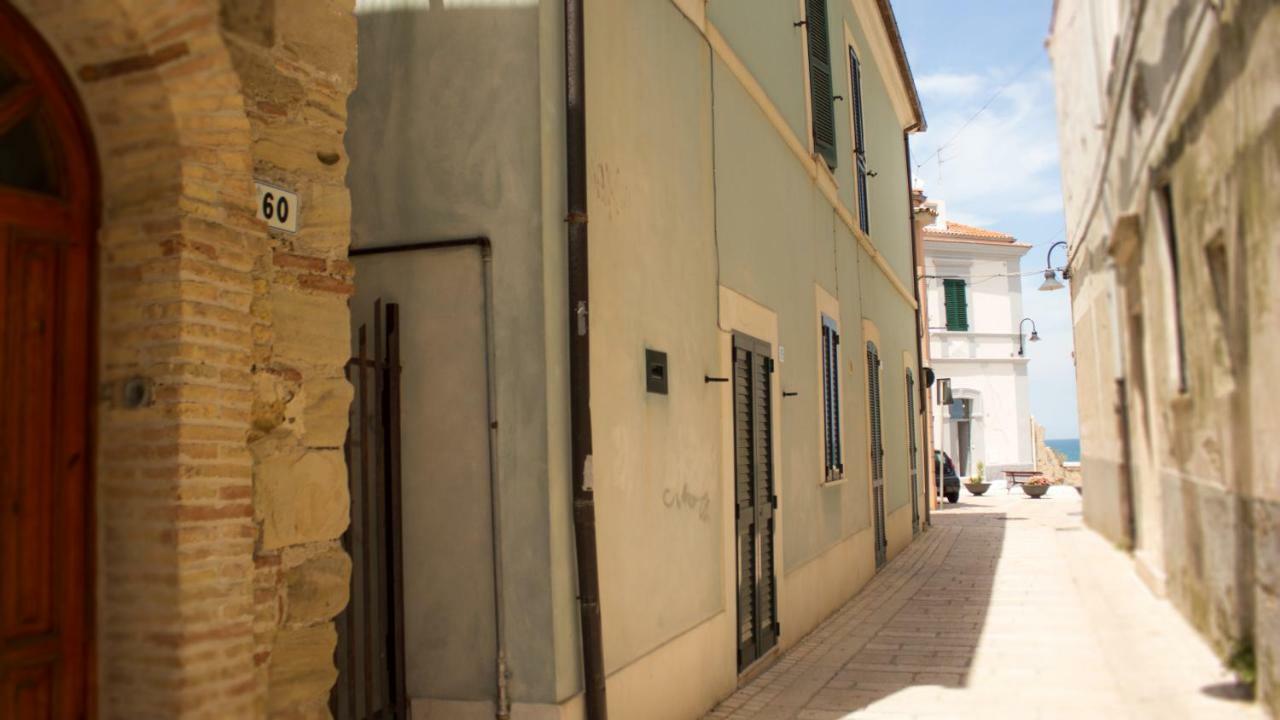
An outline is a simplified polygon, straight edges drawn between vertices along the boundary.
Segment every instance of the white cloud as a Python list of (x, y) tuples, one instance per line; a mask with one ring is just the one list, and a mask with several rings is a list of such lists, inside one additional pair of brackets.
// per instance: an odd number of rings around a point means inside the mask
[(1060, 218), (1061, 199), (1052, 84), (1048, 72), (1034, 72), (1015, 79), (979, 114), (979, 109), (1008, 81), (998, 69), (982, 74), (941, 73), (923, 76), (918, 82), (929, 123), (929, 132), (913, 138), (913, 160), (917, 165), (915, 171), (929, 196), (944, 199), (954, 212), (997, 218), (1029, 214), (1054, 213)]
[(981, 92), (983, 88), (987, 86), (986, 78), (980, 75), (972, 74), (948, 73), (944, 72), (915, 77), (917, 88), (922, 96), (941, 97), (971, 97)]

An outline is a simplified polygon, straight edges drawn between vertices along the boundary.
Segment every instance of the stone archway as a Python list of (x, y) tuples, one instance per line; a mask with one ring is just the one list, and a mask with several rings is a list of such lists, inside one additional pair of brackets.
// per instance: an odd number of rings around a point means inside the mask
[[(291, 12), (292, 36), (276, 25), (271, 0), (13, 0), (61, 61), (90, 125), (101, 173), (96, 295), (98, 299), (95, 414), (96, 534), (96, 714), (101, 717), (323, 716), (334, 675), (332, 617), (346, 604), (348, 562), (337, 540), (347, 523), (345, 467), (341, 452), (349, 390), (341, 372), (349, 350), (349, 225), (342, 153), (346, 95), (354, 82), (355, 30), (349, 0), (309, 3)], [(303, 200), (304, 224), (294, 236), (268, 229), (254, 218), (254, 176), (295, 189)]]
[[(213, 466), (208, 460), (243, 447), (249, 419), (232, 404), (215, 423), (191, 401), (209, 390), (207, 372), (227, 370), (219, 396), (247, 398), (251, 379), (234, 375), (235, 355), (250, 352), (249, 338), (214, 349), (187, 315), (207, 298), (251, 293), (250, 277), (237, 278), (238, 235), (250, 226), (250, 132), (233, 66), (219, 33), (216, 14), (156, 8), (156, 3), (109, 1), (49, 3), (26, 0), (18, 8), (58, 54), (79, 95), (97, 147), (101, 181), (97, 268), (98, 332), (95, 453), (97, 522), (96, 665), (99, 713), (104, 716), (178, 715), (203, 703), (202, 696), (225, 694), (227, 684), (245, 686), (241, 702), (217, 705), (229, 712), (252, 712), (254, 679), (252, 658), (253, 548), (210, 542), (212, 533), (252, 538), (251, 469), (242, 461)], [(228, 321), (251, 325), (248, 309), (227, 302), (221, 310)], [(184, 521), (213, 515), (226, 516), (216, 527)], [(246, 198), (240, 210), (217, 202), (220, 195)], [(237, 504), (206, 503), (208, 497), (241, 497)]]

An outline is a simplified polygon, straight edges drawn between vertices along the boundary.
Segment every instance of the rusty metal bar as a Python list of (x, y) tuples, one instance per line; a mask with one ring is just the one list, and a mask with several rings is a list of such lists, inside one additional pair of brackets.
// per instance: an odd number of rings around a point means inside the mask
[(371, 575), (376, 601), (370, 605), (371, 622), (368, 629), (378, 672), (372, 689), (374, 716), (381, 716), (386, 707), (389, 693), (384, 692), (388, 684), (386, 676), (386, 655), (385, 608), (386, 586), (384, 529), (385, 523), (384, 501), (386, 428), (383, 422), (385, 351), (384, 343), (383, 306), (382, 299), (377, 299), (374, 304), (373, 372), (374, 424), (375, 445), (372, 449), (374, 470), (372, 483), (370, 487), (371, 503), (368, 513), (371, 520), (368, 538), (374, 560), (370, 563)]
[(372, 656), (369, 632), (372, 599), (371, 594), (372, 589), (369, 577), (371, 566), (369, 535), (369, 527), (366, 522), (369, 504), (370, 463), (368, 421), (368, 381), (366, 362), (368, 354), (366, 326), (361, 326), (358, 337), (359, 377), (360, 441), (360, 508), (352, 514), (353, 527), (358, 517), (360, 530), (356, 551), (361, 554), (364, 563), (360, 574), (363, 618), (362, 639), (364, 702), (361, 707), (366, 715), (369, 711), (373, 678)]
[(390, 556), (388, 571), (390, 575), (389, 620), (391, 624), (391, 646), (389, 656), (390, 693), (392, 704), (392, 716), (401, 719), (409, 717), (406, 682), (404, 634), (403, 570), (401, 519), (400, 365), (399, 305), (391, 302), (386, 309), (387, 401), (384, 408), (384, 427), (386, 431), (387, 471), (387, 509), (386, 540)]

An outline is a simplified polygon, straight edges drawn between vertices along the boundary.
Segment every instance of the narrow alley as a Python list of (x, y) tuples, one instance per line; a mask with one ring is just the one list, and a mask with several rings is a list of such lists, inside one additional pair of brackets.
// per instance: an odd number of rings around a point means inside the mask
[(1257, 706), (1238, 700), (1238, 688), (1203, 641), (1170, 605), (1154, 597), (1133, 572), (1130, 559), (1081, 526), (1081, 502), (1069, 487), (1057, 487), (1039, 502), (997, 487), (989, 497), (964, 496), (960, 503), (933, 514), (934, 527), (889, 564), (867, 587), (772, 666), (707, 715), (711, 718), (795, 718), (806, 720), (852, 718), (1263, 718)]

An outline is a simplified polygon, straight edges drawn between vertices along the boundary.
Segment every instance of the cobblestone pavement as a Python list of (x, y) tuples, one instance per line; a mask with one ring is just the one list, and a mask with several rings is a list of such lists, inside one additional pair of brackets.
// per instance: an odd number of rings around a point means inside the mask
[(805, 720), (848, 718), (1028, 718), (1085, 720), (1116, 718), (1264, 718), (1257, 706), (1235, 699), (1240, 693), (1211, 651), (1169, 604), (1156, 598), (1138, 579), (1128, 558), (1081, 525), (1081, 501), (1071, 488), (1055, 487), (1045, 499), (1035, 500), (995, 487), (981, 499), (964, 493), (960, 502), (933, 513), (934, 526), (880, 572), (867, 587), (767, 670), (714, 709), (707, 718), (794, 718)]

